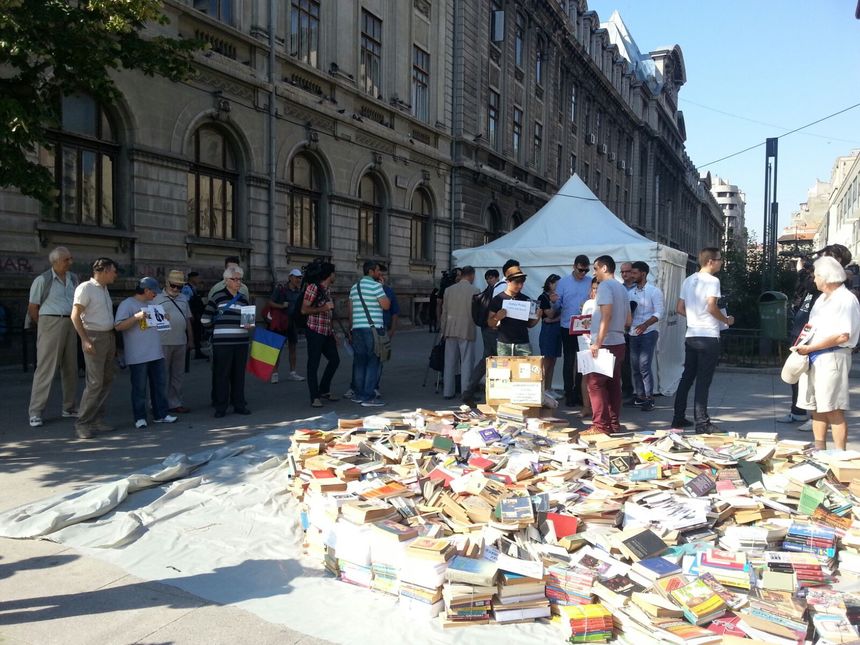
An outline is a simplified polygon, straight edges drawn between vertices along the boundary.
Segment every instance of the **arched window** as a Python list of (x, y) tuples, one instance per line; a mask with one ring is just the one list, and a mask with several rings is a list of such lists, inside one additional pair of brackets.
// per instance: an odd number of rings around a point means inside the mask
[(204, 125), (196, 131), (193, 138), (193, 163), (187, 174), (187, 206), (188, 228), (190, 234), (198, 237), (230, 240), (234, 238), (236, 221), (235, 206), (236, 185), (238, 178), (238, 169), (234, 152), (228, 139), (217, 129)]
[(520, 226), (524, 221), (522, 216), (520, 212), (516, 212), (512, 215), (511, 222), (512, 226), (512, 230)]
[(414, 260), (428, 260), (430, 256), (430, 225), (432, 213), (432, 206), (430, 196), (424, 188), (418, 188), (413, 195), (411, 206), (412, 215), (411, 222), (411, 230), (410, 257)]
[(315, 161), (305, 154), (299, 153), (293, 157), (289, 169), (289, 179), (291, 187), (288, 199), (287, 210), (289, 219), (288, 224), (288, 242), (290, 246), (311, 249), (320, 249), (321, 182), (319, 169)]
[(361, 178), (359, 186), (359, 198), (361, 202), (359, 210), (358, 225), (358, 254), (363, 257), (380, 255), (382, 251), (382, 220), (384, 204), (384, 194), (378, 180), (370, 173)]
[(488, 227), (484, 235), (484, 244), (488, 243), (502, 236), (504, 232), (503, 218), (498, 208), (495, 204), (491, 204), (488, 208), (486, 219)]
[(115, 214), (116, 159), (119, 149), (111, 122), (105, 112), (92, 97), (85, 95), (63, 96), (61, 103), (61, 129), (49, 132), (51, 148), (41, 148), (40, 153), (40, 162), (52, 171), (59, 194), (59, 203), (52, 211), (51, 218), (66, 223), (112, 227), (116, 225)]

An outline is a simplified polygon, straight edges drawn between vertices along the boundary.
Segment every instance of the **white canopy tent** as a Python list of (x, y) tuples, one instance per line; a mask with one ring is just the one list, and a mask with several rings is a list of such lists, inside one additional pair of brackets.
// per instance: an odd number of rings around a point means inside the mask
[[(683, 343), (686, 321), (675, 313), (675, 306), (686, 271), (687, 256), (684, 252), (661, 245), (639, 234), (616, 217), (592, 192), (578, 175), (573, 175), (546, 205), (513, 231), (483, 246), (456, 250), (453, 254), (458, 266), (470, 265), (476, 267), (476, 284), (483, 281), (484, 270), (491, 268), (500, 269), (509, 258), (517, 259), (529, 277), (524, 292), (534, 299), (540, 294), (545, 280), (552, 272), (563, 276), (571, 272), (575, 255), (586, 254), (592, 262), (599, 255), (611, 255), (618, 265), (626, 261), (645, 261), (650, 267), (650, 280), (664, 292), (667, 313), (658, 324), (660, 335), (655, 356), (657, 380), (655, 390), (667, 396), (675, 392), (683, 367)], [(537, 326), (533, 329), (532, 344), (537, 349)]]

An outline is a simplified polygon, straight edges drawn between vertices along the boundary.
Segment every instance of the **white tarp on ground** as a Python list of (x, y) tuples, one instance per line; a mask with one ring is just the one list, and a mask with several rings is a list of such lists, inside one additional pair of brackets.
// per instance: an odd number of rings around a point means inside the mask
[[(517, 259), (529, 277), (524, 292), (532, 298), (537, 298), (547, 277), (553, 273), (563, 276), (571, 272), (575, 255), (586, 254), (592, 262), (598, 255), (611, 255), (618, 266), (625, 261), (645, 261), (651, 269), (649, 280), (663, 290), (666, 304), (666, 316), (658, 325), (660, 336), (655, 355), (657, 381), (655, 389), (665, 395), (672, 395), (677, 388), (683, 367), (685, 320), (675, 313), (675, 306), (686, 271), (687, 256), (684, 252), (661, 245), (639, 234), (615, 216), (591, 191), (577, 175), (573, 175), (547, 204), (513, 231), (483, 246), (456, 250), (453, 254), (458, 266), (472, 265), (476, 268), (476, 285), (482, 285), (484, 271), (490, 268), (500, 269), (509, 258)], [(533, 334), (532, 340), (535, 349), (537, 337)]]
[[(140, 578), (174, 586), (210, 601), (237, 606), (273, 623), (282, 624), (309, 635), (339, 643), (382, 643), (389, 642), (479, 644), (494, 640), (535, 645), (564, 637), (557, 626), (544, 624), (493, 625), (444, 630), (439, 621), (416, 617), (398, 609), (396, 598), (334, 580), (319, 563), (303, 556), (303, 537), (296, 500), (286, 491), (290, 483), (286, 461), (292, 430), (299, 427), (332, 428), (336, 420), (334, 415), (284, 424), (220, 450), (186, 458), (178, 455), (144, 473), (38, 502), (0, 513), (0, 537), (20, 537), (27, 533), (77, 548), (79, 552), (111, 563)], [(177, 463), (194, 464), (183, 472), (174, 468), (174, 482), (151, 488), (129, 486), (128, 481), (150, 481)]]

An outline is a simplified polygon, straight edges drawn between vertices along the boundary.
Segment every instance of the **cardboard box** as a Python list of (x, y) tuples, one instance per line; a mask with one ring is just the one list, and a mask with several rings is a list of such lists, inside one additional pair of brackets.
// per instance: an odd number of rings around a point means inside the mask
[(511, 403), (531, 407), (541, 407), (543, 399), (543, 361), (541, 356), (512, 357), (504, 356), (494, 356), (486, 359), (486, 403), (494, 406), (504, 403)]

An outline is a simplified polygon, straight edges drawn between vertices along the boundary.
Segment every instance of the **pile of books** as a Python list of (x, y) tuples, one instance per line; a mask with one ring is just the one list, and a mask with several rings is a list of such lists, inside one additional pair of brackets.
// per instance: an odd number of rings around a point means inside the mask
[(300, 501), (307, 555), (340, 580), (397, 599), (398, 608), (420, 619), (436, 619), (446, 627), (532, 622), (561, 623), (570, 642), (709, 643), (742, 636), (772, 643), (793, 642), (814, 630), (829, 643), (850, 636), (860, 619), (860, 597), (834, 589), (836, 582), (860, 582), (860, 505), (860, 480), (842, 481), (855, 470), (860, 475), (860, 455), (819, 455), (809, 442), (779, 439), (774, 433), (687, 436), (671, 432), (584, 437), (558, 419), (539, 418), (534, 410), (508, 406), (501, 417), (493, 407), (481, 406), (476, 410), (421, 410), (339, 420), (336, 428), (308, 428), (295, 432), (287, 460), (293, 478), (288, 492)]
[(572, 643), (584, 643), (603, 642), (609, 640), (613, 633), (613, 620), (611, 612), (601, 603), (563, 607), (562, 614), (569, 623), (571, 635), (568, 640)]

